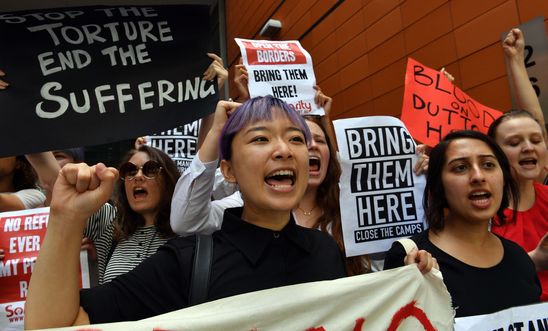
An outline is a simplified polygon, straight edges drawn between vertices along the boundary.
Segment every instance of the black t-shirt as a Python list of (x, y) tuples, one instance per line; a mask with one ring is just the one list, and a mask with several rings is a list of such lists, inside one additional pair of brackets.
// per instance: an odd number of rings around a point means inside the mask
[[(478, 268), (464, 263), (441, 250), (428, 239), (428, 230), (411, 237), (419, 249), (426, 250), (436, 258), (443, 276), (444, 282), (452, 298), (453, 305), (456, 309), (456, 317), (460, 317), (492, 313), (512, 307), (530, 304), (539, 302), (541, 292), (540, 283), (536, 274), (534, 264), (527, 254), (520, 246), (513, 242), (500, 237), (504, 251), (504, 256), (500, 263), (490, 268)], [(396, 241), (386, 255), (384, 270), (404, 266), (405, 249)]]
[[(240, 219), (242, 208), (232, 208), (225, 211), (222, 228), (213, 234), (214, 249), (209, 286), (208, 301), (244, 293), (271, 288), (307, 282), (335, 279), (346, 276), (344, 259), (334, 240), (328, 235), (317, 230), (304, 228), (296, 225), (293, 219), (279, 232), (255, 226)], [(127, 274), (121, 275), (109, 283), (80, 292), (80, 304), (88, 314), (92, 323), (98, 323), (137, 320), (188, 307), (188, 297), (195, 243), (195, 236), (170, 240), (153, 255)]]

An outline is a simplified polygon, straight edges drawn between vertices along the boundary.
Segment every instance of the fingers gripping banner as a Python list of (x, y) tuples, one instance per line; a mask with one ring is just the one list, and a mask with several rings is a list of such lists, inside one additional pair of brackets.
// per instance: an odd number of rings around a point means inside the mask
[[(425, 275), (421, 274), (415, 264), (401, 268), (331, 281), (315, 282), (284, 287), (244, 294), (215, 301), (136, 322), (95, 325), (84, 329), (103, 330), (235, 330), (241, 331), (284, 330), (323, 331), (410, 330), (453, 330), (453, 312), (448, 294), (439, 271), (435, 270)], [(81, 330), (83, 327), (75, 327), (68, 330)]]
[(122, 7), (80, 7), (6, 13), (0, 13), (0, 41), (4, 47), (0, 55), (0, 67), (7, 74), (2, 79), (10, 83), (9, 89), (0, 92), (0, 139), (11, 142), (0, 146), (0, 156), (15, 155), (46, 150), (106, 143), (162, 131), (191, 122), (213, 111), (217, 100), (216, 85), (201, 78), (210, 61), (206, 55), (209, 35), (208, 6), (174, 6)]

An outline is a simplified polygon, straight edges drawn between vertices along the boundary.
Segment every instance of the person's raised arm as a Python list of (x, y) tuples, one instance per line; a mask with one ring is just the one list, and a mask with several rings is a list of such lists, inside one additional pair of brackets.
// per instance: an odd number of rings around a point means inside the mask
[(25, 306), (25, 329), (32, 329), (68, 326), (76, 324), (90, 323), (84, 310), (80, 308), (79, 299), (79, 255), (82, 233), (87, 219), (103, 204), (108, 200), (111, 195), (118, 173), (116, 169), (107, 167), (101, 164), (91, 167), (85, 164), (67, 164), (60, 172), (53, 190), (48, 228), (32, 274)]
[(323, 93), (320, 87), (316, 85), (314, 88), (316, 92), (314, 100), (318, 107), (323, 107), (325, 115), (321, 117), (321, 121), (328, 137), (336, 151), (338, 151), (338, 145), (336, 140), (336, 136), (333, 124), (330, 115), (332, 107), (333, 99)]
[(518, 107), (531, 113), (541, 125), (545, 141), (548, 142), (548, 138), (546, 132), (544, 116), (538, 99), (530, 80), (525, 66), (524, 59), (525, 40), (523, 33), (520, 29), (514, 28), (507, 35), (502, 44), (503, 50), (508, 63), (508, 73), (512, 82), (513, 91), (517, 99)]
[(215, 172), (219, 155), (218, 144), (224, 124), (231, 112), (235, 110), (240, 104), (235, 102), (227, 101), (219, 101), (214, 116), (212, 125), (204, 140), (202, 145), (192, 162), (190, 166), (179, 179), (175, 188), (172, 200), (170, 222), (172, 228), (174, 232), (180, 235), (187, 235), (198, 232), (205, 233), (210, 233), (219, 228), (221, 219), (215, 220), (219, 222), (213, 222), (210, 216), (212, 207), (211, 198), (213, 187)]
[(237, 100), (240, 102), (244, 102), (250, 98), (250, 94), (248, 88), (248, 72), (245, 66), (242, 62), (242, 58), (240, 56), (239, 63), (235, 67), (235, 71), (234, 82), (238, 90), (239, 94)]
[(45, 205), (48, 206), (51, 200), (51, 196), (54, 184), (56, 180), (59, 173), (60, 168), (52, 152), (42, 152), (40, 153), (26, 154), (25, 156), (36, 172), (38, 176), (40, 183), (41, 187), (45, 190), (46, 194), (46, 200)]
[[(203, 79), (208, 80), (212, 80), (217, 77), (218, 90), (220, 92), (225, 82), (228, 77), (228, 70), (224, 66), (222, 58), (217, 55), (212, 53), (207, 54), (212, 60), (212, 62), (204, 73), (203, 75)], [(198, 135), (198, 139), (197, 148), (200, 149), (203, 142), (210, 129), (213, 124), (214, 118), (214, 114), (210, 114), (202, 118)]]

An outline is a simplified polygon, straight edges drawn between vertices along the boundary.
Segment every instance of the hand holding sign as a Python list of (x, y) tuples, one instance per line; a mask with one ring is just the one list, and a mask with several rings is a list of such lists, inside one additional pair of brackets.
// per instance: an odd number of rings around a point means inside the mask
[[(8, 83), (0, 79), (0, 90), (6, 89), (9, 85)], [(0, 77), (6, 76), (5, 75), (5, 74), (1, 69), (0, 71)]]
[(417, 248), (413, 248), (406, 256), (404, 259), (404, 264), (406, 265), (415, 264), (416, 262), (418, 268), (421, 273), (425, 274), (431, 271), (432, 267), (439, 270), (439, 266), (436, 259), (430, 253), (425, 250), (417, 250)]
[(533, 251), (529, 252), (529, 255), (535, 264), (537, 271), (548, 271), (548, 233), (546, 233), (539, 242), (537, 246)]
[(218, 55), (211, 53), (207, 53), (207, 56), (213, 60), (206, 71), (204, 72), (203, 77), (204, 80), (212, 80), (217, 77), (218, 88), (221, 89), (225, 82), (228, 77), (228, 72), (224, 66), (223, 60)]
[(235, 66), (235, 75), (234, 82), (236, 85), (240, 94), (239, 96), (239, 100), (243, 102), (247, 100), (251, 97), (250, 96), (248, 88), (248, 74), (247, 70), (243, 64), (242, 65), (242, 60), (241, 56), (239, 62), (240, 63)]
[(114, 184), (118, 176), (118, 171), (114, 168), (108, 168), (101, 163), (91, 167), (83, 163), (78, 164), (68, 164), (59, 172), (59, 176), (54, 186), (51, 204), (52, 215), (55, 212), (57, 219), (67, 222), (74, 222), (75, 219), (84, 221), (88, 218), (95, 212), (108, 200), (112, 193)]
[(332, 98), (324, 94), (321, 89), (318, 85), (315, 85), (314, 88), (316, 90), (316, 94), (315, 95), (314, 100), (317, 106), (324, 109), (325, 116), (329, 117), (332, 106), (333, 100)]

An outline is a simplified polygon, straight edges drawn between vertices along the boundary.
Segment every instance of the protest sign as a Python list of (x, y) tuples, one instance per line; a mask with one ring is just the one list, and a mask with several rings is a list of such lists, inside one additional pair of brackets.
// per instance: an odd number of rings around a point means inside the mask
[(396, 118), (385, 116), (372, 116), (359, 118), (351, 118), (334, 121), (342, 171), (340, 182), (340, 205), (344, 240), (347, 256), (352, 256), (387, 251), (395, 239), (412, 236), (425, 230), (422, 203), (425, 180), (424, 176), (416, 176), (413, 169), (417, 159), (415, 142), (401, 121)]
[[(196, 331), (217, 330), (255, 330), (259, 331), (277, 330), (336, 331), (397, 330), (414, 330), (441, 331), (453, 329), (453, 313), (448, 292), (437, 269), (423, 276), (415, 265), (411, 265), (386, 271), (334, 280), (301, 284), (254, 292), (226, 298), (136, 322), (130, 322), (94, 325), (86, 328), (96, 330), (192, 330)], [(62, 330), (82, 330), (81, 326)]]
[(478, 330), (495, 331), (544, 331), (548, 330), (548, 303), (541, 303), (539, 304), (517, 307), (504, 310), (496, 313), (483, 315), (455, 318), (455, 331), (474, 331)]
[(173, 159), (181, 173), (188, 168), (193, 158), (197, 152), (199, 127), (202, 121), (198, 120), (191, 123), (156, 134), (147, 137), (147, 144), (152, 147), (162, 150)]
[[(544, 21), (544, 17), (538, 17), (517, 27), (523, 32), (525, 38), (524, 55), (525, 66), (531, 83), (539, 100), (545, 118), (548, 118), (548, 77), (545, 76), (548, 71), (548, 39), (546, 33)], [(511, 91), (513, 108), (519, 108), (512, 79), (509, 74), (510, 93)], [(501, 35), (501, 40), (506, 39), (506, 32)]]
[(11, 87), (0, 93), (0, 101), (3, 119), (0, 123), (0, 139), (11, 142), (0, 146), (0, 156), (12, 155), (77, 146), (93, 145), (137, 137), (188, 123), (214, 111), (217, 99), (215, 83), (201, 78), (211, 59), (207, 57), (209, 32), (208, 6), (177, 6), (117, 7), (76, 7), (6, 13), (0, 14), (0, 41), (3, 46), (0, 62)]
[[(0, 248), (4, 249), (5, 258), (0, 261), (0, 330), (23, 330), (24, 303), (26, 299), (29, 282), (40, 247), (45, 235), (49, 214), (49, 207), (28, 210), (0, 213)], [(90, 285), (87, 257), (87, 253), (83, 252), (80, 257), (81, 275), (81, 286), (88, 289)]]
[(318, 108), (314, 101), (315, 91), (313, 87), (316, 83), (311, 56), (300, 44), (299, 41), (280, 41), (252, 40), (236, 38), (235, 39), (240, 48), (243, 62), (248, 72), (248, 88), (251, 97), (270, 95), (283, 100), (300, 113), (304, 115), (324, 115), (324, 108)]
[(425, 66), (409, 57), (405, 78), (405, 90), (401, 118), (411, 134), (416, 140), (433, 147), (446, 135), (453, 130), (462, 130), (467, 129), (480, 131), (486, 133), (491, 123), (503, 113), (485, 106), (474, 100), (454, 85), (439, 72)]

